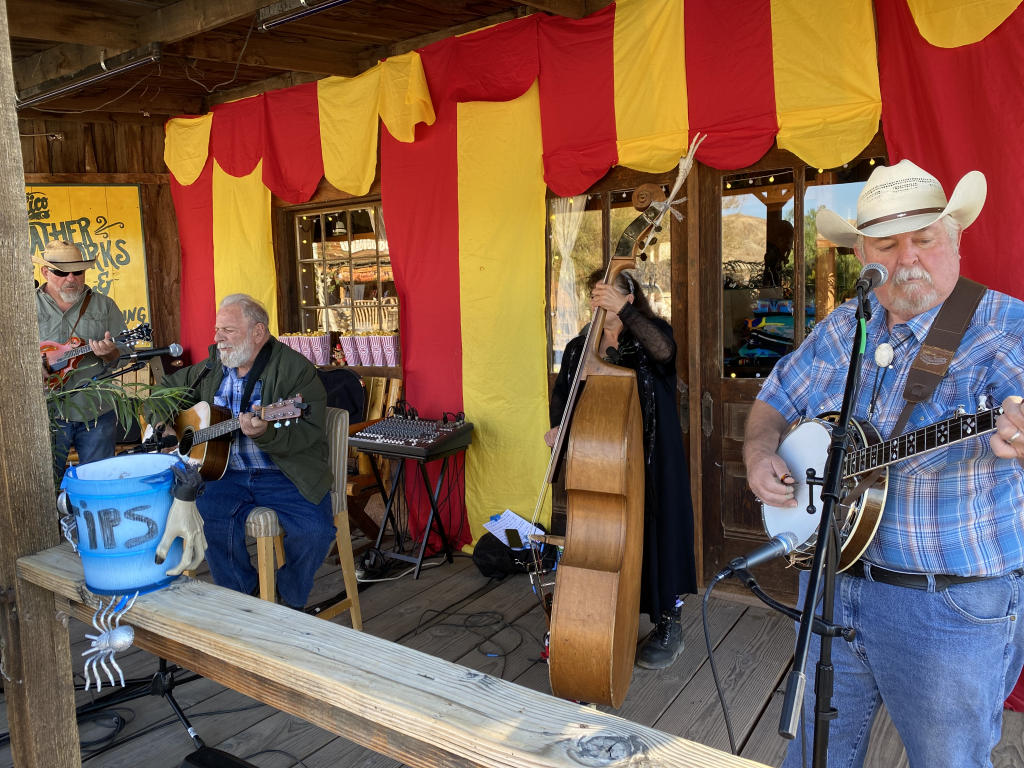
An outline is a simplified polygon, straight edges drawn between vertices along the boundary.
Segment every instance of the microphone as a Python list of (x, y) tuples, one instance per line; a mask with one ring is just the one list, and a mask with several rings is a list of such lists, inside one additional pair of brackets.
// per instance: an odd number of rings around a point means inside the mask
[(125, 451), (125, 453), (132, 454), (151, 452), (158, 452), (168, 448), (175, 447), (178, 443), (178, 438), (174, 435), (163, 435), (156, 439), (152, 439), (139, 445)]
[(864, 266), (855, 287), (859, 291), (863, 290), (866, 293), (874, 290), (887, 282), (889, 276), (886, 268), (882, 265), (878, 263), (872, 263)]
[(797, 547), (799, 543), (798, 537), (792, 532), (783, 532), (743, 557), (737, 557), (729, 563), (728, 569), (734, 571), (750, 569), (770, 560), (787, 555)]
[(180, 357), (183, 352), (183, 348), (180, 344), (174, 343), (167, 347), (151, 349), (133, 350), (127, 355), (122, 355), (120, 359), (130, 359), (134, 361), (145, 360), (165, 355), (169, 355), (173, 357)]

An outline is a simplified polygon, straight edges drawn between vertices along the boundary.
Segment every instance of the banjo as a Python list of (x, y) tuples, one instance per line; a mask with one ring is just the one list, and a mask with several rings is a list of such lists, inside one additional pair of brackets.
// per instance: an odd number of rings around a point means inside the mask
[[(1003, 413), (1003, 408), (981, 409), (975, 414), (966, 413), (961, 405), (952, 418), (884, 441), (870, 422), (851, 419), (840, 494), (847, 496), (864, 477), (877, 470), (878, 476), (862, 495), (848, 503), (843, 498), (839, 505), (840, 550), (839, 571), (847, 570), (861, 557), (875, 535), (883, 513), (888, 485), (888, 467), (892, 464), (995, 431), (997, 418)], [(809, 569), (814, 553), (823, 505), (820, 485), (809, 486), (806, 480), (808, 470), (813, 468), (820, 479), (824, 473), (833, 426), (839, 419), (839, 413), (829, 412), (816, 417), (797, 421), (784, 434), (777, 451), (794, 476), (795, 508), (776, 507), (762, 503), (762, 520), (770, 538), (789, 532), (801, 543), (787, 557), (796, 568)], [(810, 503), (815, 507), (813, 515), (807, 511)]]

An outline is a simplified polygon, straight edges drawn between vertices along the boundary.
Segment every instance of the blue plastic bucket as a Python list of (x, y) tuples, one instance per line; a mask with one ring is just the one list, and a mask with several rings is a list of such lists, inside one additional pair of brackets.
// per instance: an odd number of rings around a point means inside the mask
[(88, 590), (99, 595), (119, 595), (154, 591), (173, 581), (165, 572), (180, 563), (183, 550), (181, 538), (175, 540), (164, 563), (157, 565), (155, 561), (156, 550), (166, 528), (167, 518), (173, 499), (171, 492), (173, 474), (169, 468), (181, 459), (164, 453), (120, 456), (70, 468), (66, 471), (61, 487), (67, 491), (71, 509), (77, 521), (78, 545)]

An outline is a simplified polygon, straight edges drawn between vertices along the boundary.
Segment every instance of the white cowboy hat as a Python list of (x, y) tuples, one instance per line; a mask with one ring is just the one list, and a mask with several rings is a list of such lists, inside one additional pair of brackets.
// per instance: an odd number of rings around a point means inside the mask
[(62, 271), (77, 271), (93, 268), (97, 258), (89, 259), (81, 247), (76, 244), (62, 240), (56, 240), (47, 244), (42, 256), (32, 256), (32, 262), (38, 265)]
[(856, 227), (829, 209), (821, 209), (816, 216), (817, 229), (823, 237), (841, 247), (855, 247), (859, 235), (878, 238), (914, 231), (927, 227), (946, 215), (952, 216), (964, 229), (974, 222), (983, 207), (987, 192), (987, 182), (981, 171), (971, 171), (960, 180), (948, 202), (941, 185), (935, 177), (906, 159), (891, 167), (879, 167), (872, 173), (858, 198)]

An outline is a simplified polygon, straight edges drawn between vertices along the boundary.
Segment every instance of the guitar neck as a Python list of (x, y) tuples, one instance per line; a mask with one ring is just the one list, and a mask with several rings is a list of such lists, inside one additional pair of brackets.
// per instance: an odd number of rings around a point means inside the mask
[(1001, 406), (993, 409), (955, 417), (879, 443), (862, 449), (848, 452), (844, 467), (844, 476), (851, 477), (865, 473), (972, 438), (987, 434), (995, 430), (997, 417), (1003, 413)]
[(193, 435), (193, 445), (198, 445), (234, 432), (240, 428), (240, 420), (236, 417), (197, 431)]
[(61, 363), (85, 355), (92, 351), (90, 345), (86, 344), (80, 347), (65, 352), (56, 362)]

